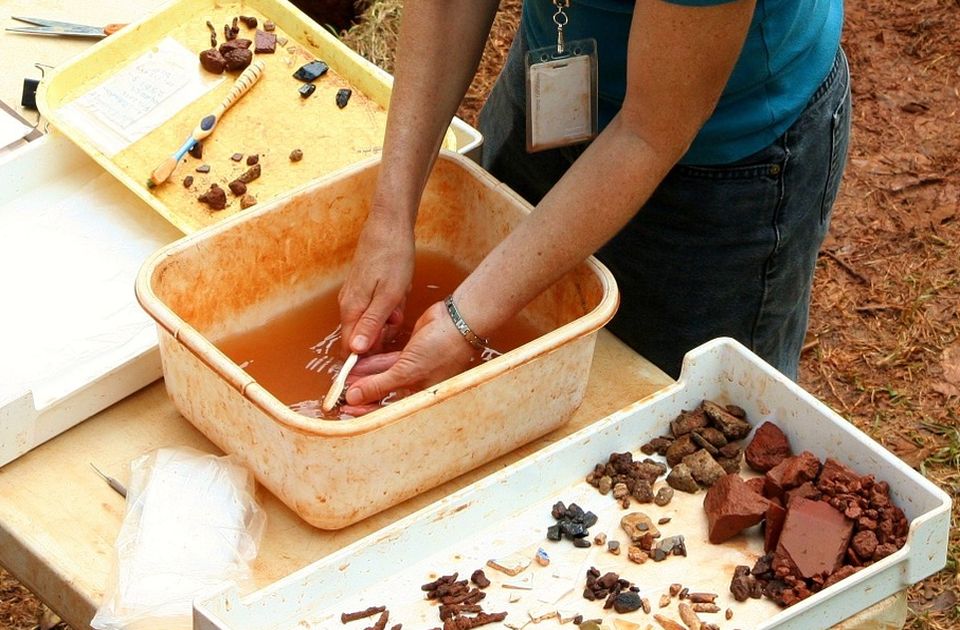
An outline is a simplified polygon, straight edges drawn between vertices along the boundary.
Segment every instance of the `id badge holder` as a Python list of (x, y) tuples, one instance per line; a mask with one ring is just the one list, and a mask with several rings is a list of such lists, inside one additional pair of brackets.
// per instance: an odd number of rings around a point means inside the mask
[(564, 42), (561, 35), (557, 45), (529, 51), (526, 57), (526, 148), (529, 153), (582, 143), (592, 139), (598, 134), (597, 105), (598, 101), (596, 40), (592, 39)]

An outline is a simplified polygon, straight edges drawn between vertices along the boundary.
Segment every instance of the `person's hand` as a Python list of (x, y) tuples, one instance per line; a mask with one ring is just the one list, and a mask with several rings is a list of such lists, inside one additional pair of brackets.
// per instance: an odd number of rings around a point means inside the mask
[(403, 322), (403, 306), (412, 281), (415, 251), (413, 230), (373, 210), (370, 214), (362, 231), (347, 278), (338, 295), (342, 329), (342, 338), (347, 351), (362, 355), (375, 350), (399, 330)]
[(406, 391), (423, 389), (464, 371), (477, 359), (476, 352), (456, 329), (443, 303), (437, 302), (427, 309), (416, 323), (410, 340), (403, 351), (371, 356), (360, 360), (353, 370), (346, 394), (347, 405), (341, 407), (341, 411), (350, 415), (357, 416), (379, 407), (378, 402), (393, 392), (402, 393)]

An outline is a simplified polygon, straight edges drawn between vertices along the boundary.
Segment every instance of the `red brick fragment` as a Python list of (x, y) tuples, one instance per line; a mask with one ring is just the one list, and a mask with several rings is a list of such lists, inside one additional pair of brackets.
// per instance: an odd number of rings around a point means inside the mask
[(745, 451), (745, 458), (748, 465), (757, 472), (765, 473), (793, 454), (787, 437), (779, 427), (770, 422), (765, 422), (755, 430), (753, 438)]
[(774, 558), (774, 570), (786, 567), (789, 571), (807, 579), (817, 576), (829, 575), (839, 567), (845, 555), (853, 530), (853, 522), (827, 503), (796, 497), (788, 507), (786, 517)]
[(707, 493), (703, 503), (708, 520), (710, 542), (716, 544), (726, 541), (739, 533), (744, 529), (760, 522), (765, 515), (770, 502), (750, 488), (738, 474), (728, 474), (718, 480)]
[(786, 511), (782, 506), (772, 500), (765, 514), (764, 537), (764, 550), (769, 553), (776, 549), (782, 531), (786, 516)]
[(804, 483), (816, 479), (820, 469), (820, 461), (814, 454), (808, 451), (804, 451), (799, 455), (785, 459), (767, 472), (765, 477), (766, 481), (764, 495), (769, 497), (776, 496), (781, 496), (788, 490), (798, 487)]

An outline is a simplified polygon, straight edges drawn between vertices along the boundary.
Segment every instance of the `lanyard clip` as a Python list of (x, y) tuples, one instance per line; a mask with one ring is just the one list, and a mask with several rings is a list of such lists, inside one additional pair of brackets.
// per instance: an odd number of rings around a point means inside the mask
[(562, 56), (565, 52), (565, 48), (564, 27), (569, 23), (569, 18), (565, 11), (569, 6), (569, 0), (555, 0), (553, 2), (557, 9), (553, 16), (553, 20), (557, 27), (557, 54)]

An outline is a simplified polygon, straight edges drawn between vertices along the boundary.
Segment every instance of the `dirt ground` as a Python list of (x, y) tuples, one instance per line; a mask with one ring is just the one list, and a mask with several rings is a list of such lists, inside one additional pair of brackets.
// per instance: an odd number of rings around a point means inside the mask
[[(850, 159), (829, 235), (819, 259), (807, 342), (802, 359), (801, 384), (956, 498), (960, 479), (960, 194), (960, 0), (874, 2), (848, 0), (844, 42), (853, 76), (854, 114)], [(947, 568), (910, 590), (909, 629), (956, 628), (960, 623), (958, 561), (960, 534), (955, 524), (960, 511), (955, 502)], [(515, 31), (520, 0), (503, 0), (481, 68), (459, 113), (472, 124), (495, 78)], [(22, 630), (38, 627), (42, 606), (20, 585), (0, 569), (0, 628)]]

